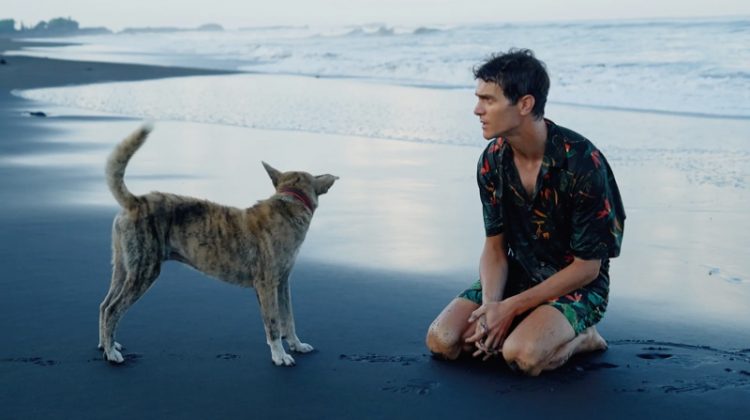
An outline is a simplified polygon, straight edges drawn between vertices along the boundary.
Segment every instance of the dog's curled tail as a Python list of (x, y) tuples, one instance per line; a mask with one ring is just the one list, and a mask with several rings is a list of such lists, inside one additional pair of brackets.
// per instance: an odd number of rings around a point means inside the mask
[(153, 127), (150, 123), (146, 123), (123, 140), (118, 144), (110, 155), (107, 162), (106, 169), (106, 177), (108, 186), (111, 192), (122, 208), (129, 209), (135, 207), (138, 198), (130, 192), (125, 185), (124, 180), (124, 175), (126, 167), (130, 159), (145, 141), (149, 133), (152, 131)]

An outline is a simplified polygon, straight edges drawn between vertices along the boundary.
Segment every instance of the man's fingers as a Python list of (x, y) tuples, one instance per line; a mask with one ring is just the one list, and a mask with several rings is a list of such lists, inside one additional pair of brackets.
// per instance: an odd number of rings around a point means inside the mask
[(487, 334), (488, 330), (485, 320), (485, 318), (480, 318), (479, 322), (476, 323), (475, 326), (474, 334), (469, 337), (464, 341), (471, 343), (478, 342)]
[(476, 331), (472, 336), (468, 337), (465, 341), (469, 343), (474, 343), (481, 339), (484, 335), (484, 333), (480, 331)]
[(499, 331), (495, 330), (494, 329), (487, 337), (484, 341), (484, 345), (488, 348), (493, 350), (497, 348), (501, 337)]
[(486, 306), (482, 305), (471, 314), (468, 321), (470, 322), (474, 322), (475, 321), (480, 317), (485, 314), (486, 310)]
[(476, 343), (477, 350), (474, 351), (473, 356), (473, 357), (477, 357), (482, 356), (482, 361), (486, 361), (487, 360), (494, 355), (496, 353), (489, 350), (483, 345), (481, 341), (480, 341)]
[(500, 328), (496, 328), (486, 334), (481, 342), (483, 348), (485, 348), (487, 352), (498, 353), (500, 350), (505, 340), (506, 334), (506, 330)]
[(501, 354), (500, 350), (495, 350), (487, 347), (482, 341), (478, 341), (475, 343), (476, 349), (472, 354), (473, 357), (482, 357), (482, 361), (486, 361)]

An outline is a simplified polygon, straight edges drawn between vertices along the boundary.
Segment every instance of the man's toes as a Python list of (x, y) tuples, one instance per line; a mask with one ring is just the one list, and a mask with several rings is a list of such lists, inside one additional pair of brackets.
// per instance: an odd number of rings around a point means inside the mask
[(584, 342), (583, 346), (585, 350), (590, 351), (602, 350), (606, 350), (608, 347), (606, 340), (600, 335), (594, 326), (592, 326), (585, 330), (582, 334), (585, 334), (587, 338)]

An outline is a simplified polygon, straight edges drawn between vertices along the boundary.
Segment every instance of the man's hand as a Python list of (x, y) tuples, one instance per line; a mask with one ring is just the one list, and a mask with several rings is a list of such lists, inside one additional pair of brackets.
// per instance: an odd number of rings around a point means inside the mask
[(489, 358), (498, 354), (498, 351), (493, 351), (488, 349), (484, 346), (483, 341), (489, 331), (486, 320), (486, 316), (482, 315), (475, 321), (475, 330), (473, 335), (466, 339), (467, 342), (473, 343), (476, 349), (472, 355), (474, 357), (478, 357), (484, 354), (483, 361), (489, 360)]
[[(474, 357), (478, 357), (484, 353), (483, 361), (485, 361), (491, 357), (491, 356), (496, 355), (496, 352), (488, 351), (484, 346), (481, 339), (485, 337), (488, 331), (488, 327), (486, 321), (486, 316), (482, 316), (475, 322), (475, 329), (474, 334), (467, 339), (474, 343), (476, 349), (472, 355)], [(474, 337), (478, 337), (481, 338), (477, 341)]]
[(477, 321), (477, 327), (475, 333), (465, 341), (471, 343), (475, 343), (478, 349), (474, 354), (474, 358), (483, 353), (485, 354), (484, 360), (498, 353), (501, 348), (515, 315), (514, 307), (507, 301), (489, 302), (484, 304), (472, 313), (469, 319), (469, 322)]

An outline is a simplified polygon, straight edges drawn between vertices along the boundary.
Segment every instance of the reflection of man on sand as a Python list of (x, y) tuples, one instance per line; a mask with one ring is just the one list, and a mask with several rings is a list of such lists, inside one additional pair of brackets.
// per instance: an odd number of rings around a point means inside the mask
[(543, 64), (528, 50), (512, 50), (507, 53), (495, 56), (475, 70), (477, 104), (474, 111), (482, 123), (483, 137), (490, 140), (478, 162), (477, 176), (483, 209), (486, 238), (480, 261), (479, 280), (450, 303), (429, 327), (426, 343), (433, 354), (455, 360), (463, 350), (487, 358), (501, 354), (509, 365), (531, 375), (560, 367), (575, 353), (606, 349), (607, 344), (594, 327), (606, 310), (609, 287), (609, 259), (619, 255), (625, 215), (613, 173), (601, 152), (587, 139), (544, 118), (544, 109), (550, 81)]

